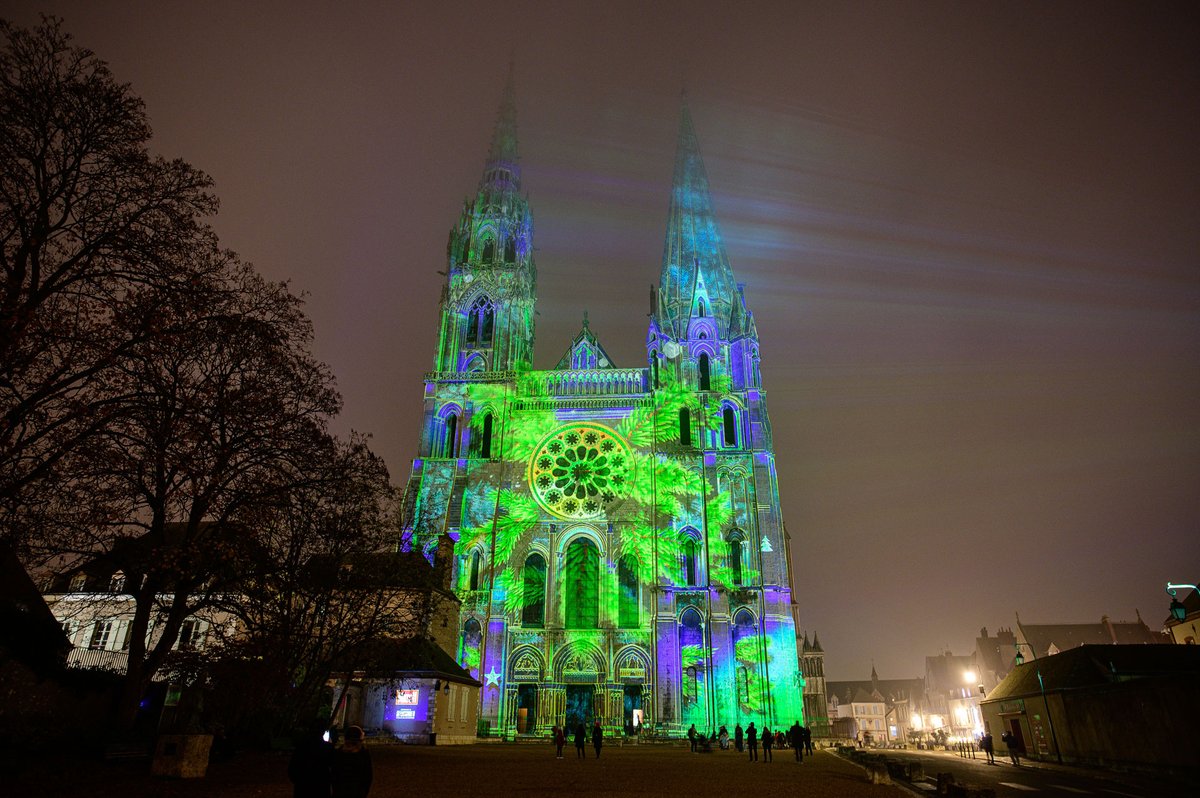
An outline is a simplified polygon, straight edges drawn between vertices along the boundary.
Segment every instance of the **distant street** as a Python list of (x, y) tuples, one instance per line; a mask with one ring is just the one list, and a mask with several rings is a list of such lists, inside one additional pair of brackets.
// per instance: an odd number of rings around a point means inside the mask
[[(963, 782), (994, 789), (998, 798), (1029, 798), (1036, 795), (1051, 796), (1125, 796), (1129, 798), (1158, 798), (1162, 796), (1188, 794), (1178, 786), (1139, 776), (1023, 761), (1020, 767), (1013, 766), (1007, 756), (996, 755), (996, 766), (988, 765), (983, 754), (976, 752), (976, 759), (965, 759), (951, 752), (906, 751), (886, 751), (888, 758), (917, 760), (923, 764), (925, 775), (932, 778), (939, 772), (953, 773), (956, 782)], [(932, 795), (932, 786), (927, 791)]]

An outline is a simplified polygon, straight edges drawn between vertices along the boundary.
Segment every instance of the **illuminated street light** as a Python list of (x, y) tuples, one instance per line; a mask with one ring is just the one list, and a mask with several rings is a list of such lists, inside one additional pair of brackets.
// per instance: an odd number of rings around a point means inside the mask
[(1194, 591), (1200, 590), (1196, 585), (1180, 583), (1181, 584), (1175, 584), (1168, 582), (1166, 586), (1166, 591), (1172, 598), (1170, 605), (1170, 612), (1173, 618), (1178, 621), (1183, 621), (1187, 615), (1187, 610), (1183, 603), (1176, 598), (1176, 589), (1189, 588)]

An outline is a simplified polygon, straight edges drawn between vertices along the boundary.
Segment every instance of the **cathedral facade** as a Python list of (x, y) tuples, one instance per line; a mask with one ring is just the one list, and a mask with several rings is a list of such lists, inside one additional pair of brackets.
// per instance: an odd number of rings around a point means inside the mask
[(420, 447), (404, 494), (404, 543), (447, 565), (451, 586), (462, 602), (456, 654), (460, 663), (482, 683), (480, 726), (503, 737), (544, 733), (553, 725), (601, 722), (607, 733), (651, 729), (665, 735), (749, 723), (789, 726), (802, 718), (802, 678), (798, 669), (789, 541), (781, 516), (772, 436), (760, 374), (758, 333), (720, 237), (693, 126), (686, 106), (682, 113), (659, 288), (653, 291), (644, 365), (617, 367), (586, 323), (552, 370), (533, 370), (536, 281), (531, 210), (521, 192), (514, 98), (509, 80), (480, 184), (450, 232), (434, 370), (426, 374)]

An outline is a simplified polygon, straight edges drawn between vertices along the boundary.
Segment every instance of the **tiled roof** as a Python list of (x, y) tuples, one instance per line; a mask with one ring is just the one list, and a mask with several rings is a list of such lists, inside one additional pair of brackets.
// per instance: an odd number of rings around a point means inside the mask
[(1041, 695), (1040, 676), (1046, 692), (1089, 687), (1140, 678), (1190, 673), (1200, 677), (1200, 647), (1163, 644), (1137, 646), (1108, 644), (1104, 645), (1085, 645), (1051, 656), (1027, 660), (1023, 665), (1017, 666), (989, 694), (983, 704), (1006, 699)]

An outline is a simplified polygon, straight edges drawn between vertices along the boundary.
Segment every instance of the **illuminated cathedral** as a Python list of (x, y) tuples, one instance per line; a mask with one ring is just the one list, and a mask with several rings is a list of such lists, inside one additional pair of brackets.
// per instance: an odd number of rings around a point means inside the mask
[(686, 105), (682, 111), (659, 286), (653, 293), (644, 365), (622, 368), (612, 362), (586, 321), (553, 370), (533, 370), (536, 283), (531, 210), (521, 193), (514, 96), (510, 77), (479, 186), (450, 232), (434, 370), (425, 375), (420, 446), (405, 493), (404, 539), (433, 559), (450, 558), (449, 579), (461, 603), (456, 658), (482, 683), (480, 725), (492, 735), (544, 734), (554, 725), (600, 722), (608, 733), (707, 731), (741, 722), (788, 726), (803, 718), (788, 538), (781, 515), (772, 435), (761, 378), (758, 332), (720, 237), (695, 132)]

